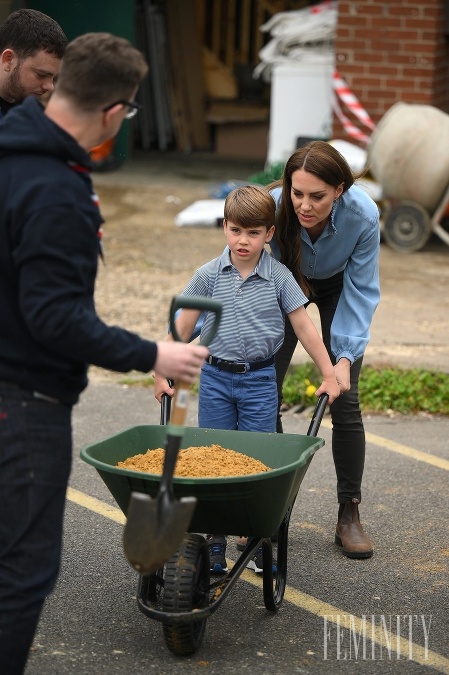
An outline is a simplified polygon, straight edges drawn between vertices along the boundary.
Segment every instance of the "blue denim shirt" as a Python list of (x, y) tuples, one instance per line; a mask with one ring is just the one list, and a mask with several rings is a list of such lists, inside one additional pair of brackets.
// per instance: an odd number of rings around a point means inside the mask
[[(374, 201), (358, 185), (354, 185), (334, 203), (329, 222), (317, 240), (312, 244), (306, 228), (301, 229), (301, 270), (305, 277), (311, 279), (326, 279), (344, 270), (342, 291), (331, 327), (331, 349), (337, 361), (342, 358), (348, 358), (352, 363), (363, 355), (370, 338), (370, 327), (374, 313), (380, 298), (380, 292), (378, 262), (380, 245), (379, 211)], [(280, 259), (280, 250), (274, 238), (270, 243), (272, 254), (276, 259)], [(283, 193), (280, 187), (272, 190), (272, 195), (278, 207)]]

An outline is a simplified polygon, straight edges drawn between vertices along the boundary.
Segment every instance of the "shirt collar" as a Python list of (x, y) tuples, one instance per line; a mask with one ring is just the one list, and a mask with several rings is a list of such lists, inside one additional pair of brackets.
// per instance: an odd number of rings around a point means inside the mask
[[(263, 249), (261, 256), (257, 265), (254, 271), (256, 273), (261, 277), (268, 280), (271, 278), (271, 264), (272, 260), (271, 257), (265, 249)], [(230, 259), (230, 250), (227, 245), (225, 249), (220, 258), (220, 266), (222, 271), (233, 267), (232, 263)]]

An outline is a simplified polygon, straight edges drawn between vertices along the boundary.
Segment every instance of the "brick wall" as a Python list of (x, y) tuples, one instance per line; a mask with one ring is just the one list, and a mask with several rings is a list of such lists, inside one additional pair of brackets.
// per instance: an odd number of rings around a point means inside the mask
[[(336, 67), (375, 123), (381, 118), (388, 108), (398, 101), (432, 105), (449, 113), (449, 39), (445, 34), (446, 21), (445, 0), (361, 0), (338, 0), (338, 24), (336, 40)], [(339, 120), (334, 118), (334, 136), (355, 142), (347, 136)], [(360, 123), (348, 112), (348, 117), (360, 127)], [(345, 115), (348, 109), (342, 108)]]

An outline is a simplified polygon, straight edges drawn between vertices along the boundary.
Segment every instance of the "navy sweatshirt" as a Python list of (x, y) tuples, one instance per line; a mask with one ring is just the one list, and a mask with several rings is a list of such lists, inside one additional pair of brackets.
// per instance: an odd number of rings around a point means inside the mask
[(87, 371), (89, 364), (121, 372), (133, 370), (147, 372), (153, 368), (157, 353), (157, 345), (122, 328), (107, 325), (97, 316), (93, 299), (99, 252), (99, 229), (103, 221), (93, 193), (89, 173), (91, 165), (88, 153), (68, 134), (45, 115), (42, 105), (33, 97), (28, 97), (21, 105), (14, 108), (0, 123), (0, 379), (60, 400), (69, 405), (74, 404), (87, 384)]

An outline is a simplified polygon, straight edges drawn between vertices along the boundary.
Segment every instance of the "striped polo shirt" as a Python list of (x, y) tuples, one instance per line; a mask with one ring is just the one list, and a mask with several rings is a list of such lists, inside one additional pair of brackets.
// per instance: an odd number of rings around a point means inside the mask
[[(212, 297), (223, 302), (223, 314), (217, 334), (209, 345), (210, 354), (215, 357), (234, 362), (247, 362), (267, 359), (277, 352), (284, 339), (284, 316), (307, 303), (307, 298), (287, 267), (273, 258), (264, 249), (255, 270), (243, 281), (239, 271), (231, 264), (229, 246), (225, 250), (221, 256), (205, 264), (197, 270), (182, 295)], [(213, 314), (206, 314), (201, 331), (202, 335), (206, 334), (212, 326)]]

